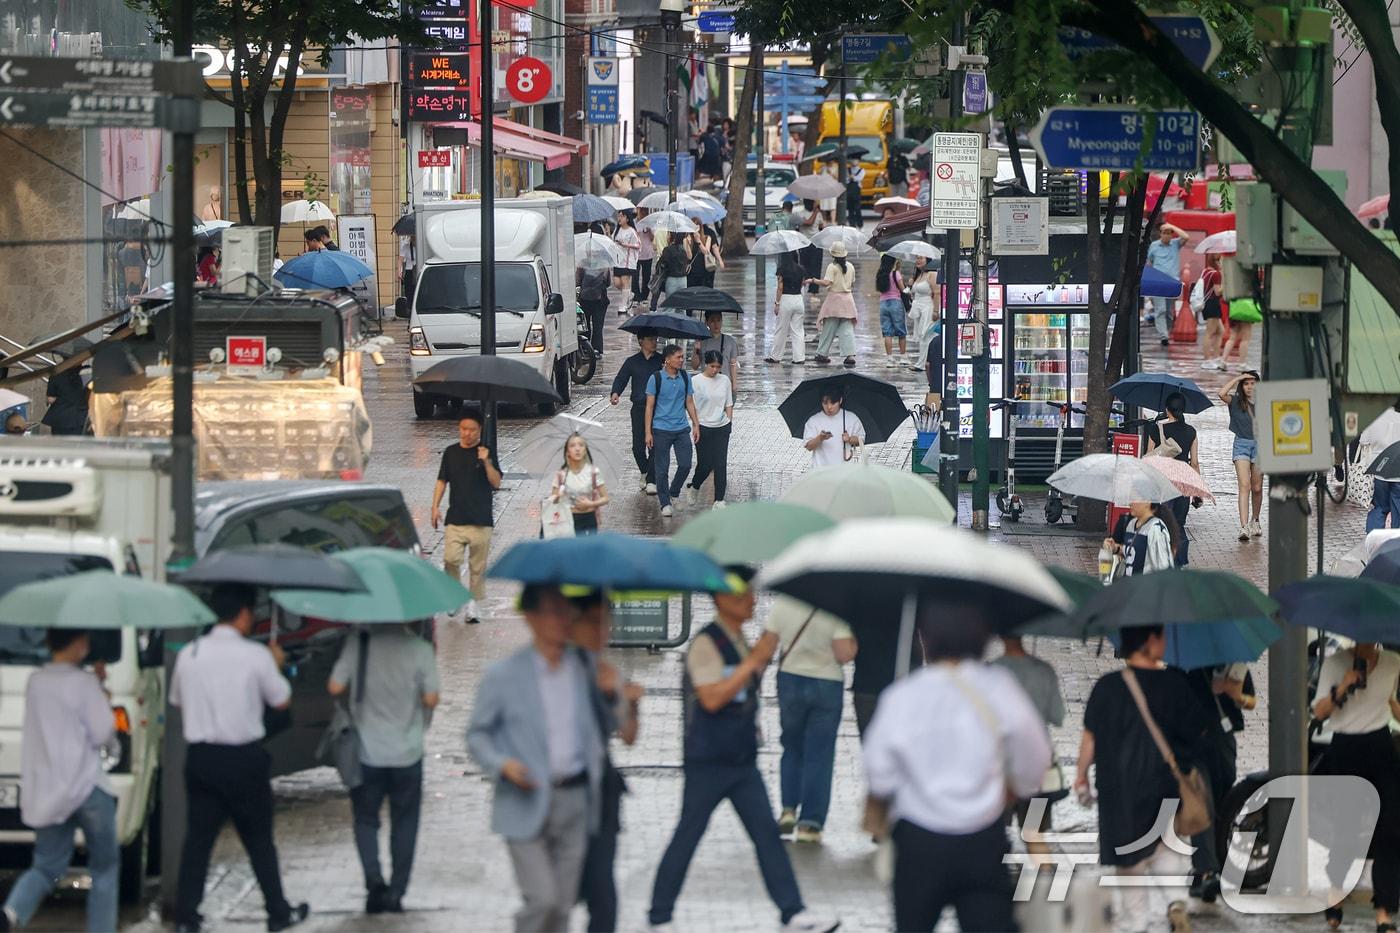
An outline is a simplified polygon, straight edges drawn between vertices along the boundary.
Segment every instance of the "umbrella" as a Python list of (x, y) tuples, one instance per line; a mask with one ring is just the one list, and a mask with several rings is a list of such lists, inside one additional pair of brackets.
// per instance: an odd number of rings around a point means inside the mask
[(1391, 585), (1400, 585), (1400, 549), (1399, 542), (1390, 541), (1384, 544), (1376, 550), (1360, 572), (1360, 577)]
[(624, 155), (602, 167), (600, 174), (604, 178), (627, 171), (650, 167), (650, 160), (645, 156), (636, 154)]
[(539, 190), (532, 190), (517, 196), (521, 199), (532, 200), (558, 200), (566, 196), (551, 191)]
[(1389, 481), (1400, 481), (1400, 441), (1383, 449), (1380, 454), (1375, 457), (1365, 472), (1373, 475), (1378, 479)]
[(637, 207), (654, 211), (666, 209), (671, 199), (668, 191), (664, 189), (651, 189), (649, 193), (637, 200)]
[(617, 212), (632, 211), (636, 210), (637, 205), (627, 198), (614, 195), (603, 195), (602, 199), (615, 208)]
[(416, 235), (416, 214), (411, 212), (398, 217), (391, 230), (391, 234), (399, 236), (412, 236)]
[(1206, 485), (1206, 481), (1189, 463), (1166, 456), (1150, 455), (1142, 458), (1143, 463), (1155, 469), (1168, 479), (1182, 496), (1198, 497), (1215, 503), (1215, 498)]
[(566, 414), (558, 414), (527, 432), (514, 452), (513, 460), (521, 470), (534, 474), (552, 475), (563, 467), (565, 443), (574, 433), (582, 436), (587, 443), (593, 462), (601, 468), (604, 477), (620, 478), (629, 467), (625, 466), (626, 461), (618, 453), (601, 422)]
[(917, 208), (922, 206), (916, 199), (899, 196), (889, 196), (878, 199), (874, 203), (874, 207), (878, 209), (889, 206), (894, 207)]
[(812, 245), (811, 240), (800, 232), (793, 230), (779, 230), (764, 234), (758, 238), (750, 249), (751, 255), (777, 255), (802, 249)]
[(658, 210), (637, 222), (637, 230), (658, 230), (676, 233), (692, 233), (698, 229), (696, 224), (690, 219), (684, 215), (673, 211), (663, 210)]
[(343, 622), (364, 623), (399, 623), (427, 619), (439, 612), (454, 612), (470, 601), (473, 595), (459, 582), (449, 577), (425, 559), (406, 551), (382, 547), (361, 547), (334, 554), (330, 559), (342, 564), (365, 583), (366, 592), (339, 593), (313, 589), (286, 588), (272, 590), (271, 597), (281, 608), (298, 615)]
[(1389, 193), (1368, 200), (1358, 207), (1357, 216), (1361, 219), (1367, 219), (1389, 213)]
[(649, 335), (664, 338), (681, 340), (692, 339), (708, 339), (711, 335), (708, 328), (702, 321), (685, 316), (671, 313), (643, 313), (632, 316), (619, 329), (642, 336)]
[(857, 228), (840, 225), (831, 225), (822, 229), (811, 238), (813, 245), (829, 250), (838, 243), (843, 244), (850, 253), (868, 252), (871, 248), (867, 244), (867, 234)]
[(705, 312), (716, 311), (742, 314), (744, 309), (731, 295), (717, 289), (705, 286), (689, 286), (667, 295), (661, 306), (683, 310), (692, 310)]
[(50, 578), (17, 586), (0, 600), (0, 625), (29, 627), (104, 630), (131, 627), (146, 629), (183, 628), (211, 624), (217, 619), (201, 601), (182, 588), (127, 575), (119, 575), (105, 568)]
[(836, 524), (833, 519), (809, 507), (784, 503), (753, 501), (738, 504), (723, 510), (709, 511), (686, 523), (673, 538), (674, 544), (702, 551), (722, 565), (757, 565), (776, 558), (796, 541), (806, 536), (827, 530)]
[(1337, 577), (1326, 575), (1319, 575), (1283, 586), (1274, 595), (1281, 607), (1282, 617), (1291, 624), (1316, 628), (1347, 637), (1361, 643), (1394, 642), (1400, 639), (1400, 588), (1371, 579)]
[(818, 200), (840, 196), (844, 194), (846, 188), (836, 179), (824, 173), (797, 177), (788, 186), (789, 192), (805, 199)]
[(1148, 266), (1143, 268), (1140, 279), (1139, 294), (1144, 297), (1179, 298), (1181, 293), (1182, 284), (1179, 280), (1152, 267)]
[(676, 201), (665, 204), (665, 210), (677, 212), (707, 224), (719, 223), (726, 215), (726, 210), (719, 204), (711, 200), (690, 195), (680, 195)]
[(1237, 230), (1228, 230), (1212, 234), (1204, 238), (1193, 248), (1197, 254), (1232, 254), (1237, 252)]
[(600, 269), (610, 269), (622, 266), (625, 261), (622, 249), (610, 238), (604, 235), (591, 232), (576, 234), (574, 238), (575, 268), (593, 270)]
[(324, 202), (317, 200), (310, 200), (302, 199), (286, 203), (282, 206), (280, 219), (282, 223), (309, 223), (335, 221), (335, 216)]
[(569, 197), (575, 197), (586, 193), (583, 189), (578, 186), (565, 182), (546, 182), (537, 186), (535, 190), (548, 192)]
[(635, 537), (611, 532), (603, 532), (596, 535), (519, 542), (513, 546), (489, 569), (488, 577), (514, 580), (525, 584), (582, 586), (615, 591), (673, 592), (730, 592), (732, 587), (725, 571), (705, 554), (689, 548), (674, 546), (661, 539)]
[(562, 401), (552, 384), (530, 366), (517, 360), (494, 355), (454, 356), (434, 365), (413, 381), (415, 385), (430, 388), (435, 395), (511, 404), (531, 404), (558, 403)]
[(582, 224), (615, 221), (617, 212), (615, 207), (600, 197), (588, 194), (579, 194), (572, 197), (573, 222)]
[(328, 556), (290, 545), (269, 543), (220, 549), (209, 553), (178, 575), (177, 582), (184, 586), (221, 583), (238, 583), (275, 588), (291, 587), (340, 591), (365, 591), (365, 585), (352, 569)]
[(920, 141), (906, 137), (897, 137), (889, 145), (892, 150), (899, 153), (906, 154), (916, 149), (921, 145)]
[(1164, 373), (1136, 373), (1111, 385), (1110, 391), (1115, 397), (1127, 404), (1149, 409), (1156, 412), (1165, 411), (1165, 398), (1174, 392), (1179, 392), (1185, 397), (1186, 403), (1185, 411), (1194, 414), (1212, 409), (1212, 401), (1193, 380)]
[(1089, 454), (1072, 461), (1059, 469), (1048, 478), (1047, 484), (1065, 494), (1098, 500), (1109, 499), (1113, 504), (1125, 506), (1133, 502), (1165, 502), (1178, 497), (1180, 493), (1162, 473), (1146, 465), (1138, 458), (1109, 454)]
[(889, 382), (852, 372), (844, 372), (829, 376), (804, 379), (778, 407), (793, 437), (801, 438), (807, 419), (821, 410), (821, 394), (828, 388), (840, 388), (844, 394), (843, 409), (857, 416), (864, 427), (866, 443), (883, 443), (909, 416), (909, 410), (896, 387)]
[(273, 276), (283, 287), (308, 289), (329, 288), (346, 288), (375, 275), (374, 270), (348, 252), (337, 250), (314, 250), (288, 260)]
[(660, 190), (651, 186), (636, 187), (626, 193), (625, 197), (635, 206), (640, 206), (640, 202)]
[(808, 506), (838, 521), (861, 518), (894, 517), (917, 517), (945, 523), (956, 519), (956, 511), (941, 494), (936, 486), (912, 474), (880, 465), (854, 463), (829, 466), (811, 470), (800, 477), (778, 500), (783, 503)]
[(0, 388), (0, 411), (5, 411), (12, 408), (31, 403), (32, 400), (27, 396), (13, 390), (5, 388)]
[(912, 262), (919, 256), (937, 260), (941, 258), (941, 251), (931, 244), (920, 240), (908, 240), (896, 244), (885, 251), (899, 260)]
[(710, 192), (702, 189), (691, 189), (681, 195), (708, 201), (716, 205), (722, 206), (722, 203), (717, 196)]
[(193, 230), (195, 246), (212, 246), (220, 244), (223, 230), (235, 225), (233, 221), (224, 220), (205, 221)]
[[(1071, 613), (1055, 612), (1034, 619), (1019, 627), (1014, 634), (1030, 636), (1068, 638), (1084, 640), (1086, 635), (1081, 624), (1077, 622)], [(1046, 569), (1066, 593), (1075, 609), (1079, 608), (1103, 588), (1103, 584), (1098, 578), (1055, 565), (1046, 565)]]
[[(834, 142), (820, 144), (804, 151), (801, 162), (818, 161), (816, 160), (834, 161), (840, 149), (839, 144)], [(855, 161), (869, 154), (869, 150), (860, 144), (847, 144), (846, 149), (846, 161)]]

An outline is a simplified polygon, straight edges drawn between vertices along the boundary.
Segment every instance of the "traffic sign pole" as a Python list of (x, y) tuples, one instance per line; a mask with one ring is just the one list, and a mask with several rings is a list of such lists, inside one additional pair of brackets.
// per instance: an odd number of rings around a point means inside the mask
[(837, 223), (843, 225), (847, 224), (847, 189), (849, 173), (847, 159), (848, 138), (847, 133), (847, 65), (844, 58), (840, 65), (838, 103), (839, 125), (838, 164), (838, 179), (843, 189), (837, 200)]
[[(495, 236), (494, 211), (494, 88), (492, 0), (477, 0), (480, 10), (481, 61), (480, 92), (480, 192), (481, 196), (480, 347), (480, 355), (496, 355)], [(494, 399), (482, 400), (482, 443), (494, 454), (498, 455), (496, 409)]]
[[(942, 398), (942, 421), (939, 478), (940, 488), (956, 514), (958, 510), (959, 453), (961, 429), (961, 407), (957, 395), (958, 344), (958, 295), (960, 279), (961, 230), (949, 225), (946, 233), (942, 262), (944, 284), (943, 349), (944, 371), (944, 392)], [(953, 72), (949, 84), (950, 123), (955, 125), (962, 115), (963, 73), (959, 70)], [(955, 8), (951, 30), (951, 45), (960, 46), (964, 40), (964, 13), (961, 4)], [(936, 197), (939, 191), (935, 185), (931, 194)], [(938, 162), (936, 152), (933, 161)]]

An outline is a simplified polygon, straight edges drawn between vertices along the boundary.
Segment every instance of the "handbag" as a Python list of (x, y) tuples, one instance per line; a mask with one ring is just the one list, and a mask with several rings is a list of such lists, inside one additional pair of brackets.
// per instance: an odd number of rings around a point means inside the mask
[(1366, 472), (1366, 468), (1374, 458), (1374, 452), (1369, 445), (1357, 445), (1356, 456), (1348, 459), (1346, 464), (1347, 476), (1347, 500), (1356, 505), (1368, 508), (1372, 505), (1374, 490), (1374, 476)]
[(1154, 742), (1177, 783), (1178, 793), (1178, 806), (1173, 823), (1174, 830), (1179, 838), (1188, 839), (1208, 829), (1212, 823), (1210, 794), (1204, 778), (1198, 769), (1181, 770), (1169, 745), (1150, 712), (1143, 692), (1131, 668), (1124, 668), (1123, 677), (1141, 716)]
[(1158, 456), (1170, 459), (1176, 459), (1181, 455), (1182, 451), (1178, 443), (1173, 438), (1164, 438), (1161, 444), (1155, 447), (1143, 456)]
[(557, 502), (551, 497), (546, 497), (542, 502), (541, 512), (542, 520), (542, 537), (547, 540), (559, 538), (574, 537), (575, 533), (572, 513), (568, 504), (562, 498)]
[[(362, 764), (360, 756), (358, 731), (349, 705), (337, 704), (334, 714), (316, 750), (316, 759), (319, 763), (335, 768), (346, 788), (352, 791), (363, 782)], [(356, 706), (363, 701), (366, 677), (369, 634), (362, 630), (359, 634), (360, 646), (354, 684), (354, 697), (351, 702)]]

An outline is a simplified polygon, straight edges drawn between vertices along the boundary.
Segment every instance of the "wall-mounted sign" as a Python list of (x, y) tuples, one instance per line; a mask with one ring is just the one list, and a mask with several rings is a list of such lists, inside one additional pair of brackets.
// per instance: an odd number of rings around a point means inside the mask
[(552, 75), (549, 66), (542, 60), (528, 56), (514, 60), (506, 70), (506, 88), (512, 99), (524, 104), (532, 104), (540, 102), (550, 93), (552, 85)]
[(409, 57), (408, 83), (416, 87), (431, 88), (467, 88), (470, 79), (469, 52), (441, 52), (439, 53), (414, 53)]
[(586, 74), (586, 117), (588, 123), (614, 125), (619, 122), (619, 70), (617, 58), (594, 57), (588, 59)]
[(226, 341), (226, 367), (229, 374), (244, 374), (261, 372), (266, 364), (267, 339), (263, 336), (227, 336)]
[(415, 122), (453, 122), (471, 120), (473, 116), (472, 111), (472, 97), (466, 90), (456, 89), (415, 89), (407, 92), (407, 115), (409, 120)]
[(419, 150), (417, 154), (417, 160), (419, 168), (447, 168), (451, 166), (451, 159), (452, 151), (448, 149), (434, 149), (430, 150)]

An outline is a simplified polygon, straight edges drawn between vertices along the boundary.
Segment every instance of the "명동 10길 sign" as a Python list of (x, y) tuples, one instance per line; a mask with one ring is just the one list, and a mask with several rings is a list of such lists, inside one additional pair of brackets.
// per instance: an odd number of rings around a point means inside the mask
[(1046, 111), (1031, 134), (1031, 141), (1047, 166), (1058, 169), (1128, 171), (1139, 169), (1148, 171), (1194, 171), (1199, 167), (1201, 151), (1199, 114), (1191, 110), (1141, 111), (1131, 105), (1055, 106)]

